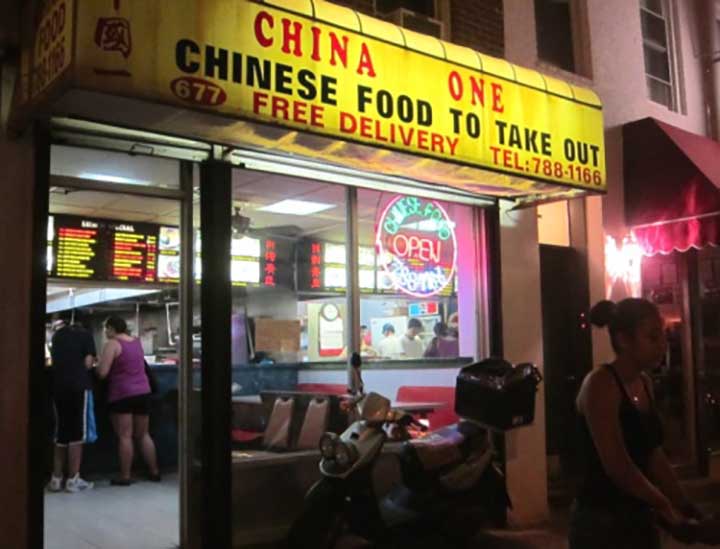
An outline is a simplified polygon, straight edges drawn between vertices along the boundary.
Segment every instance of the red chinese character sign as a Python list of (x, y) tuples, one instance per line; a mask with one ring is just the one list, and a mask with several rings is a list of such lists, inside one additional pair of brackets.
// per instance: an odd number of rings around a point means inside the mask
[(379, 264), (391, 279), (394, 289), (415, 297), (429, 297), (441, 292), (453, 281), (457, 255), (457, 243), (454, 228), (454, 224), (441, 204), (437, 201), (409, 196), (397, 196), (391, 200), (383, 210), (377, 221), (376, 228), (376, 242)]

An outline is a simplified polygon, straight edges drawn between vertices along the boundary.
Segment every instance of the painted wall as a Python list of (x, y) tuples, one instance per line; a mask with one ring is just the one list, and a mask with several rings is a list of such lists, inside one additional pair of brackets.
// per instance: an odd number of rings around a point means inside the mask
[(0, 286), (0, 303), (2, 307), (0, 318), (0, 348), (3, 357), (0, 369), (0, 438), (3, 442), (3, 448), (0, 452), (0, 494), (7, 503), (0, 519), (0, 538), (4, 547), (25, 547), (28, 542), (28, 422), (23, 420), (22, 410), (29, 410), (30, 320), (32, 217), (29, 213), (33, 211), (33, 153), (31, 141), (27, 138), (19, 141), (7, 141), (0, 130), (0, 201), (5, 209), (0, 219), (0, 248), (4, 257), (13, 259), (4, 263), (2, 282)]

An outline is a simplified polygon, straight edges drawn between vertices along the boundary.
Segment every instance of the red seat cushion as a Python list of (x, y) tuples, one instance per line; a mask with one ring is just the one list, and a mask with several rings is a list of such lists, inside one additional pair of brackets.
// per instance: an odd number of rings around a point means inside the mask
[(322, 394), (347, 394), (347, 386), (342, 384), (311, 383), (301, 383), (297, 385), (297, 390), (307, 392)]
[(263, 433), (254, 431), (248, 431), (240, 429), (232, 429), (231, 434), (231, 438), (233, 442), (239, 443), (243, 443), (255, 441), (260, 439), (263, 437)]
[(455, 388), (442, 386), (401, 386), (398, 390), (396, 400), (403, 402), (445, 402), (445, 406), (427, 414), (427, 418), (429, 422), (429, 428), (433, 430), (459, 422), (459, 418), (455, 413), (454, 409), (455, 403)]

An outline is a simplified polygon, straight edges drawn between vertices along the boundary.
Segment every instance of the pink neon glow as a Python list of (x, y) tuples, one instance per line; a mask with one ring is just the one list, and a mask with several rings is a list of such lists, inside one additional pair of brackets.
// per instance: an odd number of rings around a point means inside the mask
[(633, 235), (624, 237), (620, 246), (612, 236), (607, 235), (605, 245), (605, 269), (607, 277), (606, 284), (607, 297), (611, 297), (613, 286), (617, 281), (621, 281), (625, 286), (627, 292), (634, 297), (639, 297), (641, 292), (641, 268), (642, 258), (644, 254), (642, 249), (635, 239)]

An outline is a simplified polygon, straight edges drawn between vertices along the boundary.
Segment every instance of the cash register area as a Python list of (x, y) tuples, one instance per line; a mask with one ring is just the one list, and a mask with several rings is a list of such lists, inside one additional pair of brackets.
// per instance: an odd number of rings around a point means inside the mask
[[(347, 390), (346, 192), (343, 186), (282, 175), (237, 169), (233, 171), (232, 246), (227, 259), (233, 285), (231, 373), (233, 472), (233, 508), (235, 545), (271, 543), (287, 530), (308, 486), (317, 478), (318, 439), (325, 430), (342, 431), (348, 420), (339, 406)], [(86, 446), (81, 473), (96, 484), (93, 491), (81, 494), (46, 494), (46, 548), (175, 547), (179, 542), (179, 450), (180, 302), (180, 204), (173, 200), (89, 189), (68, 182), (117, 181), (127, 185), (177, 186), (177, 162), (135, 158), (108, 152), (53, 146), (47, 249), (47, 351), (51, 343), (53, 318), (66, 312), (93, 334), (98, 353), (104, 344), (102, 322), (112, 314), (126, 319), (132, 335), (139, 338), (159, 386), (152, 398), (150, 426), (164, 480), (158, 484), (140, 481), (125, 489), (108, 485), (117, 470), (116, 444), (100, 382), (94, 383), (98, 441)], [(424, 210), (397, 228), (388, 221), (402, 195), (358, 188), (358, 271), (364, 388), (381, 393), (397, 406), (412, 412), (433, 429), (453, 422), (454, 379), (460, 367), (472, 361), (478, 347), (478, 246), (473, 243), (478, 214), (471, 206), (428, 200)], [(199, 408), (203, 336), (198, 304), (193, 304), (193, 389), (188, 406)], [(403, 257), (418, 275), (398, 291), (386, 254)], [(196, 196), (193, 258), (195, 283), (201, 282), (202, 237)], [(391, 483), (396, 472), (391, 458), (380, 463), (377, 484)], [(191, 464), (200, 440), (189, 440)], [(142, 464), (136, 455), (135, 476), (142, 479)], [(396, 238), (386, 238), (382, 230), (391, 230)]]

